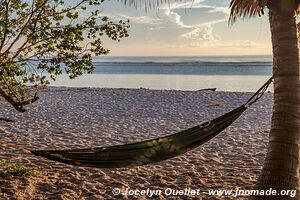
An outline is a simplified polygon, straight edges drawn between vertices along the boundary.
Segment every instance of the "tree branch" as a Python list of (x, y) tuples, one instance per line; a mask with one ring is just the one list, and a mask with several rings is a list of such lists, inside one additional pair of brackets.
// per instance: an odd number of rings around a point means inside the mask
[(29, 16), (28, 20), (26, 22), (22, 28), (17, 36), (14, 40), (10, 45), (6, 51), (5, 50), (4, 54), (9, 52), (13, 46), (19, 39), (27, 27), (35, 13), (41, 8), (44, 7), (47, 2), (47, 0), (44, 0), (44, 2), (34, 10), (32, 12)]
[(39, 98), (36, 92), (34, 96), (34, 97), (28, 99), (24, 101), (19, 102), (15, 101), (15, 99), (13, 97), (6, 93), (6, 91), (4, 89), (0, 88), (0, 95), (14, 107), (17, 111), (21, 112), (25, 112), (26, 110), (23, 106), (34, 103), (34, 102), (38, 100)]
[(6, 38), (7, 33), (8, 29), (8, 22), (9, 8), (10, 0), (8, 0), (7, 5), (6, 3), (5, 17), (4, 21), (5, 19), (5, 26), (4, 31), (3, 35), (4, 33), (2, 40), (1, 39), (0, 49), (0, 53), (2, 49), (3, 49)]
[(34, 25), (32, 33), (26, 38), (26, 40), (18, 50), (15, 55), (14, 55), (12, 59), (15, 59), (20, 53), (21, 52), (25, 50), (26, 49), (23, 49), (28, 42), (31, 36), (34, 35), (35, 31), (39, 18), (41, 15), (43, 11), (41, 10), (38, 14), (34, 22), (33, 23)]
[(88, 1), (87, 0), (83, 0), (81, 1), (77, 4), (75, 6), (63, 9), (61, 12), (55, 12), (50, 15), (46, 15), (44, 16), (45, 18), (50, 17), (54, 17), (52, 16), (63, 14), (72, 10), (75, 10), (84, 3)]

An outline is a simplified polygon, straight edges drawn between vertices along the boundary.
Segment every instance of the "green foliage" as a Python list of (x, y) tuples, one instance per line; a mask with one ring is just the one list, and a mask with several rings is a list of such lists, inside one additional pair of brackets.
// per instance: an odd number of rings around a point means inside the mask
[(24, 166), (20, 164), (13, 163), (9, 161), (4, 161), (0, 162), (0, 167), (3, 171), (4, 169), (4, 173), (9, 174), (16, 176), (36, 176), (36, 172), (33, 169), (27, 168)]
[[(92, 73), (94, 69), (92, 61), (92, 56), (106, 55), (110, 51), (102, 46), (101, 37), (105, 35), (112, 40), (118, 41), (122, 38), (128, 36), (128, 21), (120, 21), (116, 22), (110, 21), (108, 17), (103, 16), (100, 11), (95, 9), (104, 0), (79, 0), (75, 1), (53, 0), (32, 0), (28, 1), (16, 0), (0, 0), (0, 94), (19, 111), (25, 111), (23, 106), (32, 103), (38, 99), (38, 95), (27, 87), (28, 85), (35, 86), (49, 85), (49, 81), (44, 74), (38, 73), (38, 71), (48, 72), (54, 81), (56, 77), (64, 72), (68, 74), (70, 78), (75, 78), (81, 75), (85, 72)], [(37, 70), (33, 63), (37, 61), (38, 63)]]

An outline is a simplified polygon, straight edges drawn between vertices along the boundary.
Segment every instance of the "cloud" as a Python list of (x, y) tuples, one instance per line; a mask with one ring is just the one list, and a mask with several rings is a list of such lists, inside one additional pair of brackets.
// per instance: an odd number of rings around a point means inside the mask
[[(248, 40), (244, 41), (223, 41), (222, 38), (214, 33), (213, 25), (214, 25), (228, 21), (227, 17), (208, 21), (193, 25), (185, 24), (183, 20), (182, 21), (182, 16), (175, 11), (170, 8), (166, 8), (165, 14), (168, 18), (169, 21), (174, 23), (177, 27), (187, 31), (184, 33), (180, 34), (180, 37), (187, 40), (190, 43), (184, 47), (194, 47), (192, 48), (201, 47), (206, 47), (229, 48), (252, 48), (257, 47), (258, 44), (253, 41)], [(196, 5), (191, 8), (206, 8), (208, 13), (212, 13), (219, 12), (223, 13), (227, 16), (229, 15), (229, 9), (225, 7), (221, 7), (204, 5), (200, 3), (205, 1), (202, 0), (195, 0)], [(183, 3), (175, 5), (175, 9), (182, 8), (191, 5), (188, 3)]]
[(123, 14), (119, 15), (107, 14), (104, 15), (110, 18), (115, 20), (126, 19), (130, 20), (131, 23), (142, 24), (155, 25), (159, 25), (163, 24), (163, 20), (159, 18), (155, 18), (143, 15), (141, 16), (131, 16)]
[(213, 33), (213, 30), (212, 25), (220, 23), (225, 21), (227, 20), (221, 19), (220, 20), (216, 20), (207, 22), (200, 24), (199, 24), (193, 28), (193, 30), (180, 35), (183, 38), (191, 39), (201, 41), (217, 41), (221, 40), (221, 37)]
[[(178, 28), (185, 29), (189, 30), (190, 31), (184, 33), (179, 36), (186, 39), (189, 39), (201, 41), (216, 41), (220, 40), (220, 37), (214, 34), (212, 25), (220, 23), (227, 21), (227, 18), (218, 19), (194, 25), (189, 25), (184, 23), (181, 16), (177, 13), (169, 8), (168, 7), (165, 11), (165, 15), (167, 16), (169, 21), (174, 23)], [(177, 8), (181, 7), (186, 4), (177, 4), (179, 5), (175, 6)], [(199, 0), (198, 1), (198, 3), (203, 1)], [(211, 8), (211, 5), (206, 7)]]
[(167, 43), (161, 45), (161, 48), (170, 49), (183, 49), (191, 51), (191, 52), (198, 51), (210, 52), (212, 50), (219, 50), (224, 51), (224, 49), (229, 49), (233, 50), (234, 48), (237, 52), (242, 51), (240, 52), (244, 51), (241, 49), (247, 49), (247, 53), (250, 49), (262, 48), (264, 45), (256, 43), (256, 42), (249, 40), (236, 40), (234, 41), (196, 41), (188, 43), (173, 44)]
[(200, 4), (198, 4), (194, 6), (191, 7), (194, 8), (203, 8), (208, 9), (204, 12), (209, 13), (222, 13), (228, 15), (230, 14), (230, 9), (227, 7), (221, 7), (215, 6), (205, 5), (198, 3)]
[(182, 28), (191, 28), (194, 26), (186, 25), (185, 25), (181, 19), (181, 16), (177, 13), (169, 9), (168, 9), (165, 11), (165, 15), (168, 17), (169, 21), (170, 21), (174, 23), (178, 26)]
[(217, 40), (219, 41), (213, 41), (197, 42), (193, 42), (185, 46), (188, 47), (196, 48), (203, 47), (210, 47), (227, 48), (254, 48), (258, 46), (258, 45), (256, 42), (248, 40), (243, 40), (227, 41), (223, 41)]
[(129, 19), (131, 22), (139, 24), (146, 24), (157, 25), (161, 25), (163, 23), (162, 20), (163, 19), (157, 18), (152, 18), (148, 16), (132, 16), (124, 15), (120, 15), (119, 17), (127, 19)]
[(210, 6), (211, 10), (208, 11), (208, 13), (214, 13), (219, 12), (229, 15), (230, 13), (230, 8), (228, 7), (222, 7)]
[(201, 41), (217, 41), (221, 39), (217, 36), (213, 34), (213, 29), (211, 25), (206, 25), (208, 26), (200, 26), (195, 28), (191, 31), (180, 35), (184, 38), (191, 39)]
[(153, 31), (158, 30), (165, 29), (168, 27), (162, 26), (156, 26), (152, 27), (148, 27), (148, 30)]
[(231, 8), (222, 6), (208, 5), (202, 3), (206, 1), (204, 0), (190, 0), (192, 1), (184, 2), (179, 2), (171, 3), (170, 5), (166, 5), (162, 6), (162, 9), (169, 9), (173, 10), (178, 9), (191, 9), (202, 8), (206, 9), (205, 13), (216, 13), (220, 12), (225, 14), (228, 15), (230, 14), (230, 9)]

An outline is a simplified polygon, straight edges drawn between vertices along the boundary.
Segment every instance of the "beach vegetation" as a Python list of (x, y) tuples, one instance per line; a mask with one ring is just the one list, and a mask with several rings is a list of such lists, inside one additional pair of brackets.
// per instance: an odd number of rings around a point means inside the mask
[(12, 161), (1, 161), (0, 164), (0, 174), (4, 174), (5, 175), (9, 174), (10, 175), (22, 177), (23, 176), (36, 176), (37, 174), (37, 172), (36, 171), (21, 164), (10, 162)]
[(63, 73), (68, 74), (69, 78), (73, 79), (85, 73), (92, 73), (94, 69), (92, 58), (93, 55), (98, 56), (108, 54), (109, 50), (102, 45), (102, 37), (106, 37), (116, 41), (128, 36), (129, 21), (120, 20), (115, 22), (105, 16), (101, 15), (101, 11), (96, 9), (104, 0), (84, 0), (74, 1), (54, 0), (32, 0), (28, 1), (16, 0), (0, 0), (0, 96), (12, 105), (17, 110), (21, 112), (25, 112), (25, 106), (34, 102), (39, 98), (37, 87), (48, 85), (50, 80), (54, 80)]

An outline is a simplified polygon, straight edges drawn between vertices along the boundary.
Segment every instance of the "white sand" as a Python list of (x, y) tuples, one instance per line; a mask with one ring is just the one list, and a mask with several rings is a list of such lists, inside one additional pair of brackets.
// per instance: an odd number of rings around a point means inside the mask
[[(115, 188), (146, 189), (146, 188), (163, 190), (167, 188), (178, 189), (191, 188), (206, 191), (210, 189), (248, 189), (254, 184), (262, 166), (267, 147), (268, 131), (270, 124), (272, 104), (272, 94), (267, 94), (247, 111), (241, 118), (215, 138), (199, 148), (180, 156), (157, 164), (127, 169), (116, 169), (118, 170), (83, 168), (62, 164), (31, 155), (23, 148), (56, 148), (104, 146), (138, 141), (172, 133), (193, 126), (199, 122), (214, 118), (244, 103), (251, 93), (210, 92), (161, 91), (138, 89), (137, 90), (125, 89), (52, 88), (43, 92), (39, 101), (30, 107), (26, 113), (22, 114), (15, 111), (6, 103), (1, 103), (0, 115), (9, 118), (16, 119), (15, 123), (0, 122), (0, 160), (9, 159), (23, 164), (28, 167), (32, 167), (38, 171), (38, 177), (20, 178), (0, 175), (0, 199), (130, 199), (148, 199), (147, 197), (123, 196), (114, 196), (111, 191)], [(232, 197), (214, 197), (202, 194), (198, 199), (237, 199)], [(174, 197), (156, 196), (155, 199), (189, 199), (185, 196)]]

